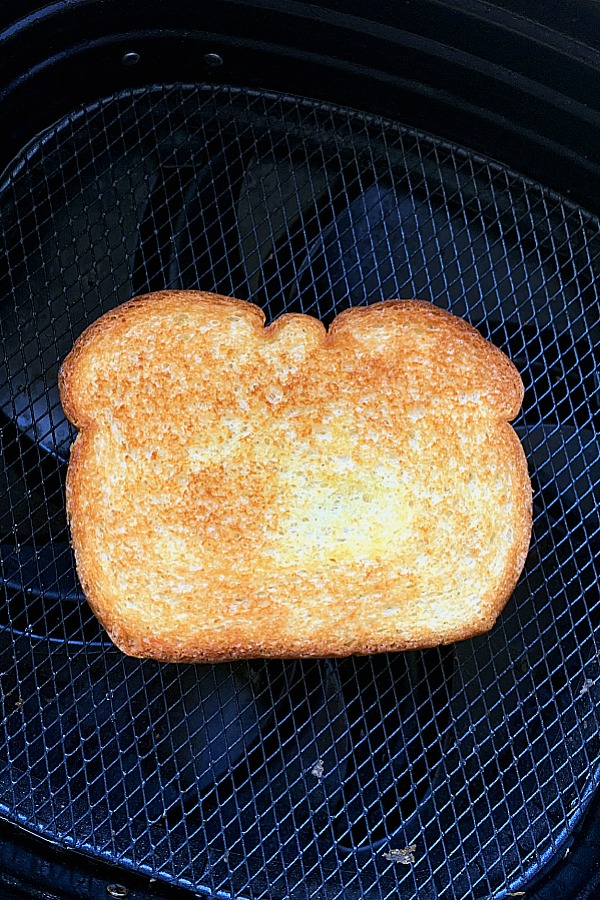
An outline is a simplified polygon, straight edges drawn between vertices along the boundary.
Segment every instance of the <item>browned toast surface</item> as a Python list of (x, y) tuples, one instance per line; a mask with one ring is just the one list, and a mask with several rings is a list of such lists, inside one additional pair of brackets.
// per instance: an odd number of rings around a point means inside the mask
[(509, 422), (519, 412), (524, 388), (514, 364), (467, 323), (423, 301), (396, 301), (350, 309), (336, 318), (328, 332), (318, 320), (301, 314), (285, 315), (265, 329), (262, 310), (246, 302), (201, 292), (161, 292), (135, 299), (100, 318), (78, 340), (59, 373), (63, 408), (79, 433), (72, 450), (67, 479), (67, 508), (79, 576), (89, 603), (115, 643), (128, 654), (175, 661), (212, 661), (255, 656), (330, 656), (425, 647), (469, 637), (490, 628), (509, 597), (522, 570), (531, 534), (531, 488), (523, 449)]

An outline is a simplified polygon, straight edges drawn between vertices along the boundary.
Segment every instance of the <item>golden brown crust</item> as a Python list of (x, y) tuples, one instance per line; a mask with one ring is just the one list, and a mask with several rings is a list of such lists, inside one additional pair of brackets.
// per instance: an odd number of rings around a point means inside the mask
[(126, 653), (169, 661), (217, 661), (248, 657), (338, 656), (426, 647), (470, 637), (491, 627), (509, 597), (524, 566), (531, 530), (531, 487), (523, 450), (509, 422), (520, 409), (524, 388), (515, 366), (468, 324), (424, 301), (395, 301), (350, 309), (338, 316), (327, 333), (319, 321), (300, 314), (285, 315), (265, 329), (263, 311), (244, 301), (193, 292), (163, 292), (138, 298), (103, 316), (80, 337), (61, 368), (59, 383), (64, 412), (80, 431), (72, 450), (67, 479), (67, 509), (79, 576), (89, 604), (116, 644)]

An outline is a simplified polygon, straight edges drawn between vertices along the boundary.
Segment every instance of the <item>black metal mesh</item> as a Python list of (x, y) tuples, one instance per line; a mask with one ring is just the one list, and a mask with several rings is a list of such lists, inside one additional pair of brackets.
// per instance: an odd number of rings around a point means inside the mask
[[(161, 86), (107, 97), (68, 116), (21, 153), (0, 185), (0, 538), (4, 600), (0, 614), (0, 812), (56, 840), (163, 879), (228, 896), (260, 898), (472, 898), (518, 890), (553, 857), (580, 817), (599, 780), (600, 663), (594, 636), (600, 617), (596, 555), (600, 545), (597, 346), (600, 333), (600, 238), (597, 220), (545, 190), (468, 153), (386, 121), (297, 99), (200, 86)], [(167, 287), (196, 287), (254, 300), (272, 317), (286, 310), (310, 312), (328, 321), (346, 306), (398, 296), (428, 298), (469, 320), (514, 359), (526, 383), (526, 400), (516, 426), (527, 453), (535, 490), (534, 536), (524, 576), (491, 634), (444, 649), (342, 661), (258, 662), (210, 667), (162, 665), (125, 658), (111, 645), (84, 603), (74, 571), (64, 513), (64, 475), (72, 433), (59, 406), (56, 369), (77, 335), (102, 312), (138, 293)]]

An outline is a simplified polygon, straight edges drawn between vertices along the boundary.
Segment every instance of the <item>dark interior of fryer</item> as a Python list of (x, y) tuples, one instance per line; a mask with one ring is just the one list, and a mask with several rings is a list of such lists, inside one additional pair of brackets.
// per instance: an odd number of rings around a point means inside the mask
[[(546, 189), (457, 147), (383, 119), (293, 97), (208, 86), (160, 85), (118, 93), (68, 114), (21, 152), (0, 184), (0, 451), (2, 577), (0, 803), (1, 814), (49, 838), (169, 882), (230, 896), (360, 898), (367, 890), (407, 898), (485, 897), (519, 889), (554, 856), (582, 817), (600, 775), (597, 688), (600, 669), (594, 634), (600, 619), (596, 557), (600, 540), (594, 488), (599, 479), (597, 350), (600, 322), (597, 282), (600, 248), (597, 219)], [(64, 514), (64, 479), (72, 431), (59, 407), (57, 368), (78, 334), (101, 313), (136, 294), (167, 288), (196, 288), (254, 300), (273, 318), (285, 311), (307, 312), (328, 322), (345, 307), (395, 297), (425, 297), (465, 318), (511, 357), (523, 376), (527, 396), (515, 426), (527, 453), (534, 487), (534, 533), (526, 568), (515, 594), (491, 634), (447, 648), (363, 659), (245, 663), (207, 667), (164, 665), (125, 658), (110, 644), (83, 600), (74, 569)]]

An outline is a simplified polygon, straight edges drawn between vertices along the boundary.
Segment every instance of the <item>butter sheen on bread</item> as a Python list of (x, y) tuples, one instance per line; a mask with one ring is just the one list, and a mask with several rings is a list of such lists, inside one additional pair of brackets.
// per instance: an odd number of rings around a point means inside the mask
[(265, 329), (263, 312), (251, 303), (201, 292), (167, 291), (139, 297), (104, 315), (83, 333), (62, 366), (58, 382), (64, 411), (79, 432), (72, 449), (67, 478), (67, 509), (79, 577), (89, 604), (113, 640), (125, 653), (167, 661), (215, 661), (249, 657), (339, 656), (428, 647), (467, 638), (490, 629), (511, 594), (524, 565), (531, 534), (531, 488), (524, 452), (511, 424), (523, 400), (523, 382), (511, 361), (464, 321), (424, 301), (394, 301), (346, 310), (326, 329), (315, 317), (285, 314)]

